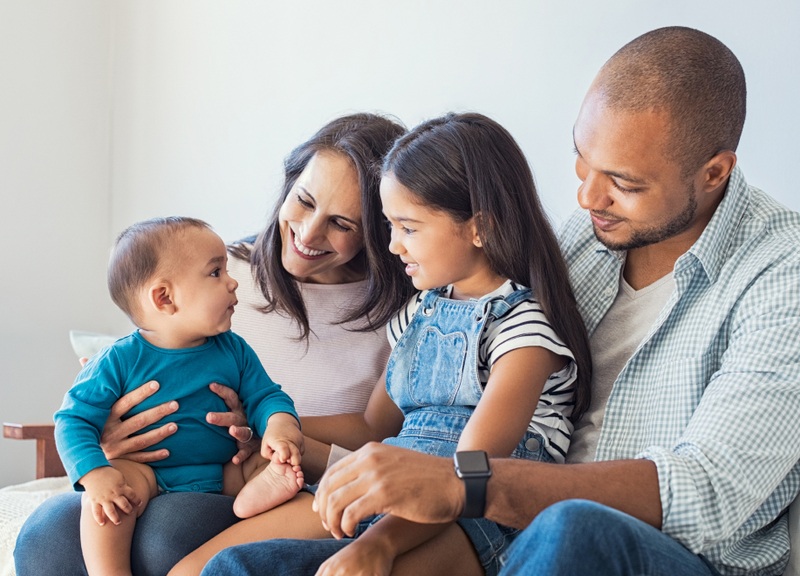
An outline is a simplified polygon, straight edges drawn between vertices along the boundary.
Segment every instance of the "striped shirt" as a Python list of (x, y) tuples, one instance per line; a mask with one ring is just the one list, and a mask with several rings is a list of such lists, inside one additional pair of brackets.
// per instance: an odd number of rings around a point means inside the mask
[[(521, 301), (502, 317), (487, 323), (481, 336), (478, 353), (478, 377), (483, 387), (487, 385), (493, 364), (506, 353), (518, 348), (537, 346), (545, 348), (560, 356), (573, 359), (573, 355), (554, 331), (535, 298), (531, 297)], [(572, 425), (569, 419), (574, 405), (573, 400), (577, 371), (574, 361), (570, 361), (560, 370), (552, 374), (546, 382), (529, 428), (543, 437), (546, 449), (557, 462), (564, 462), (572, 431)], [(387, 326), (389, 342), (393, 348), (417, 311), (427, 292), (423, 291), (411, 298), (404, 310), (398, 313)], [(507, 296), (522, 287), (508, 280), (488, 296)], [(445, 295), (449, 297), (452, 287)]]
[[(602, 461), (631, 458), (651, 459), (657, 466), (662, 509), (662, 530), (694, 552), (705, 556), (723, 574), (781, 574), (789, 558), (787, 508), (800, 490), (800, 437), (796, 429), (800, 409), (800, 344), (800, 215), (783, 207), (759, 190), (747, 185), (739, 168), (733, 171), (724, 197), (702, 235), (674, 266), (675, 290), (644, 339), (620, 372), (610, 393), (595, 458)], [(591, 335), (615, 299), (625, 255), (608, 250), (596, 240), (587, 213), (581, 212), (566, 222), (561, 239), (579, 307)]]

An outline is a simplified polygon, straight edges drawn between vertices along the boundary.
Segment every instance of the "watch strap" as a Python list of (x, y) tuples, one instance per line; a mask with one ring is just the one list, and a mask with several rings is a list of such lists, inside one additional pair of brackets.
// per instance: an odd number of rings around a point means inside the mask
[(466, 491), (466, 499), (464, 508), (460, 517), (467, 518), (478, 518), (483, 517), (485, 509), (486, 491), (488, 477), (466, 477), (462, 478)]

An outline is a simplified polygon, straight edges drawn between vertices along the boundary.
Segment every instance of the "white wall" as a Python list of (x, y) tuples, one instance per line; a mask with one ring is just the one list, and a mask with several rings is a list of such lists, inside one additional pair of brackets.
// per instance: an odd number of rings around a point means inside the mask
[[(687, 25), (705, 30), (728, 44), (742, 61), (749, 80), (749, 114), (738, 156), (749, 179), (797, 210), (800, 202), (794, 194), (795, 135), (799, 134), (800, 3), (769, 0), (760, 3), (726, 0), (612, 0), (601, 2), (519, 0), (490, 3), (485, 0), (377, 2), (369, 0), (288, 2), (187, 0), (72, 1), (67, 9), (57, 0), (0, 1), (0, 150), (3, 213), (4, 246), (14, 246), (11, 268), (3, 281), (1, 419), (48, 420), (77, 368), (67, 349), (68, 328), (125, 331), (129, 325), (110, 304), (104, 286), (105, 254), (113, 236), (134, 220), (161, 214), (190, 214), (210, 221), (227, 240), (258, 231), (274, 199), (284, 155), (330, 118), (350, 111), (367, 110), (394, 114), (409, 126), (450, 110), (483, 112), (502, 122), (521, 143), (534, 169), (545, 204), (558, 221), (576, 208), (571, 131), (583, 94), (600, 65), (621, 45), (648, 29), (666, 25)], [(21, 458), (9, 441), (0, 441), (0, 462)], [(0, 486), (27, 476), (0, 466)], [(40, 254), (35, 265), (25, 257), (31, 252)]]
[[(109, 113), (111, 6), (104, 0), (0, 0), (0, 231), (3, 261), (0, 294), (0, 418), (4, 421), (49, 422), (65, 391), (79, 369), (67, 339), (68, 328), (81, 327), (108, 328), (104, 267), (108, 252), (110, 151)], [(34, 472), (33, 443), (0, 440), (0, 485), (31, 479)]]

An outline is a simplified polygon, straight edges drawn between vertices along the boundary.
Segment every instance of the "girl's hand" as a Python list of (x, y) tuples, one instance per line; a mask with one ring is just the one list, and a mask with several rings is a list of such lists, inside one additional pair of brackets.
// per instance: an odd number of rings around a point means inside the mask
[(209, 412), (206, 417), (208, 423), (228, 428), (229, 434), (237, 440), (238, 451), (232, 459), (233, 463), (238, 465), (245, 461), (252, 454), (258, 452), (261, 442), (252, 429), (248, 427), (245, 413), (239, 397), (233, 389), (213, 382), (209, 389), (223, 399), (230, 412)]
[(144, 428), (159, 421), (165, 416), (178, 410), (178, 402), (169, 401), (123, 420), (122, 417), (144, 400), (158, 391), (160, 385), (154, 381), (150, 381), (123, 396), (113, 404), (108, 418), (103, 428), (100, 443), (106, 458), (110, 460), (121, 458), (144, 463), (162, 460), (170, 454), (166, 449), (145, 452), (143, 450), (154, 445), (177, 431), (177, 424), (169, 423), (140, 435), (134, 435)]
[(349, 544), (325, 561), (316, 572), (316, 576), (389, 576), (393, 566), (394, 558), (390, 552), (384, 547), (358, 539)]

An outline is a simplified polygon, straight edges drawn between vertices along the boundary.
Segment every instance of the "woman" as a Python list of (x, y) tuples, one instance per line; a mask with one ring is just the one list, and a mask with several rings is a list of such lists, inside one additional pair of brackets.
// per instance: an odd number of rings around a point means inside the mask
[[(293, 399), (301, 416), (362, 411), (390, 352), (382, 328), (391, 314), (413, 291), (400, 264), (388, 254), (389, 232), (383, 222), (378, 189), (382, 156), (405, 130), (397, 123), (374, 114), (353, 114), (332, 121), (287, 156), (283, 191), (267, 226), (256, 238), (231, 246), (230, 272), (239, 282), (239, 305), (233, 317), (233, 330), (245, 338), (256, 351), (267, 370)], [(164, 574), (185, 555), (238, 520), (232, 513), (232, 499), (220, 495), (176, 492), (158, 497), (139, 519), (133, 541), (132, 564), (135, 574)], [(52, 498), (37, 509), (22, 528), (15, 551), (17, 575), (85, 574), (78, 536), (80, 494), (72, 493)], [(178, 408), (167, 400), (160, 406), (124, 421), (122, 417), (131, 407), (158, 390), (146, 384), (116, 403), (102, 436), (103, 448), (109, 458), (125, 457), (146, 462), (167, 457), (165, 450), (141, 452), (175, 431), (172, 423), (131, 438), (132, 434)], [(245, 424), (237, 398), (227, 388), (211, 385), (233, 411), (208, 414), (209, 422), (228, 427), (239, 440), (247, 441), (252, 434)], [(309, 440), (304, 458), (304, 472), (312, 480), (324, 469), (330, 447)], [(234, 457), (239, 462), (251, 452), (252, 441)]]

